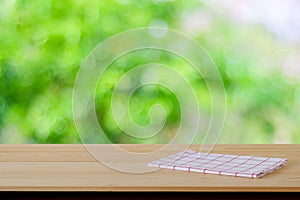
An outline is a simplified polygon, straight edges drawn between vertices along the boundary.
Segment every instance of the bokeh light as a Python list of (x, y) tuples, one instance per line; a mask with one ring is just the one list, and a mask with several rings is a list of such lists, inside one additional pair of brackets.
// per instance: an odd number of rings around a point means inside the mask
[[(252, 0), (235, 1), (231, 0), (194, 0), (188, 1), (154, 0), (150, 1), (104, 0), (99, 1), (89, 0), (45, 0), (41, 1), (29, 0), (0, 0), (0, 143), (80, 143), (73, 120), (72, 107), (72, 90), (76, 74), (84, 59), (93, 48), (102, 41), (115, 34), (130, 29), (142, 27), (158, 27), (174, 29), (184, 33), (199, 42), (211, 56), (220, 70), (224, 82), (227, 95), (227, 119), (219, 143), (300, 143), (300, 116), (298, 112), (300, 108), (300, 2), (296, 0), (268, 0), (264, 1)], [(128, 55), (114, 62), (102, 78), (95, 97), (100, 124), (104, 126), (110, 139), (116, 143), (163, 143), (172, 137), (178, 124), (180, 111), (178, 102), (174, 95), (163, 87), (149, 86), (138, 89), (131, 100), (130, 111), (135, 122), (144, 126), (150, 121), (146, 113), (152, 105), (159, 103), (167, 110), (167, 120), (165, 129), (168, 134), (145, 141), (133, 138), (128, 139), (116, 125), (110, 112), (110, 102), (112, 91), (119, 78), (127, 71), (138, 65), (154, 61), (171, 66), (185, 77), (195, 89), (201, 110), (209, 113), (211, 104), (209, 94), (204, 81), (200, 79), (185, 61), (173, 55), (160, 51), (147, 50)], [(162, 79), (169, 74), (159, 74), (149, 71), (143, 76), (133, 78), (127, 81), (128, 86), (151, 75)], [(195, 142), (201, 143), (203, 138), (198, 138)]]

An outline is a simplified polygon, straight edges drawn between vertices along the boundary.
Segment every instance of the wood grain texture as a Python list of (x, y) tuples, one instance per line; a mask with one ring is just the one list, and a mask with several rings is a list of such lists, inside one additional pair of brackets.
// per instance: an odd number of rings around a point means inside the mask
[[(196, 173), (191, 173), (182, 171), (162, 169), (153, 172), (140, 174), (133, 174), (116, 171), (105, 166), (90, 155), (83, 145), (75, 144), (64, 145), (50, 144), (42, 144), (10, 145), (2, 144), (0, 147), (0, 190), (3, 191), (300, 191), (300, 145), (283, 145), (279, 144), (269, 145), (230, 145), (220, 144), (215, 146), (212, 153), (223, 153), (241, 155), (249, 155), (275, 157), (284, 157), (288, 158), (288, 164), (284, 167), (274, 172), (259, 179), (253, 179)], [(119, 162), (125, 165), (133, 164), (126, 157), (118, 158), (110, 150), (110, 145), (97, 145), (97, 150), (104, 153), (111, 162)], [(164, 145), (143, 145), (123, 144), (118, 146), (123, 149), (134, 152), (150, 152), (160, 148)], [(177, 151), (181, 145), (173, 145), (171, 154)], [(134, 162), (145, 162), (140, 164), (147, 164), (146, 161), (153, 158), (145, 156), (145, 160), (139, 160)], [(192, 145), (190, 149), (196, 150), (199, 149), (199, 145)], [(162, 158), (167, 155), (161, 155)]]

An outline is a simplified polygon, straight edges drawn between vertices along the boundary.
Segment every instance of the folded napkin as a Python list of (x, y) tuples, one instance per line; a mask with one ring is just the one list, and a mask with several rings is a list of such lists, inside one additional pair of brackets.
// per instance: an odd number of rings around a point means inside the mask
[(181, 170), (191, 172), (198, 172), (206, 174), (228, 175), (237, 177), (258, 178), (270, 173), (284, 166), (287, 162), (287, 158), (275, 158), (265, 157), (247, 156), (243, 156), (223, 154), (210, 154), (198, 152), (191, 150), (185, 150), (185, 151), (169, 156), (165, 158), (154, 161), (149, 163), (148, 166), (155, 167), (177, 170)]

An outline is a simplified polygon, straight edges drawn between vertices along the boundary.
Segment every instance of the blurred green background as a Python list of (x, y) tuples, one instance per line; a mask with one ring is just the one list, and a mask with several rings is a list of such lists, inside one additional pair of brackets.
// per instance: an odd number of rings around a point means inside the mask
[[(300, 143), (300, 91), (299, 87), (300, 67), (300, 2), (296, 0), (282, 1), (223, 1), (219, 0), (205, 1), (186, 1), (100, 0), (0, 0), (0, 143), (81, 143), (73, 121), (72, 104), (72, 90), (77, 71), (85, 58), (94, 47), (102, 41), (115, 34), (129, 29), (153, 26), (173, 29), (184, 33), (197, 41), (206, 49), (217, 65), (223, 78), (227, 96), (227, 117), (219, 143)], [(141, 88), (135, 92), (130, 104), (130, 110), (134, 121), (140, 125), (146, 125), (149, 121), (148, 111), (151, 106), (158, 103), (164, 106), (167, 112), (165, 134), (145, 140), (130, 138), (119, 129), (114, 121), (110, 112), (111, 93), (119, 78), (130, 69), (138, 65), (154, 61), (174, 67), (187, 78), (195, 89), (201, 108), (209, 111), (210, 97), (203, 80), (195, 77), (195, 73), (187, 63), (173, 55), (163, 52), (149, 50), (127, 55), (113, 63), (102, 78), (96, 93), (96, 108), (99, 121), (113, 143), (166, 143), (173, 136), (180, 121), (180, 107), (175, 95), (163, 87), (152, 85)], [(197, 138), (196, 143), (201, 143), (201, 138)], [(138, 81), (138, 77), (132, 81)]]

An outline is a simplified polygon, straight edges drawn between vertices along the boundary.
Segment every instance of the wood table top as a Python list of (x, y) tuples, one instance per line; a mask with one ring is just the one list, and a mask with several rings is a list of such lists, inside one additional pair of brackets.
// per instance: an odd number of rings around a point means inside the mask
[[(78, 144), (22, 144), (16, 145), (0, 144), (0, 190), (3, 191), (300, 191), (300, 145), (296, 144), (217, 144), (213, 149), (211, 153), (220, 153), (240, 155), (249, 155), (271, 157), (283, 157), (288, 158), (288, 164), (280, 169), (259, 179), (254, 179), (206, 174), (164, 169), (160, 169), (152, 172), (136, 174), (122, 172), (109, 168), (93, 157), (87, 150), (84, 145)], [(163, 144), (122, 144), (117, 147), (136, 153), (147, 153), (158, 149), (164, 146)], [(130, 165), (133, 161), (124, 157), (120, 158), (110, 151), (112, 145), (106, 144), (99, 144), (94, 147), (107, 156), (108, 161), (120, 163), (125, 166)], [(145, 159), (134, 161), (141, 165), (145, 165), (154, 158), (145, 156)], [(179, 145), (173, 145), (170, 154), (181, 150)], [(200, 145), (192, 145), (189, 149), (198, 150)], [(167, 155), (162, 153), (161, 158)]]

